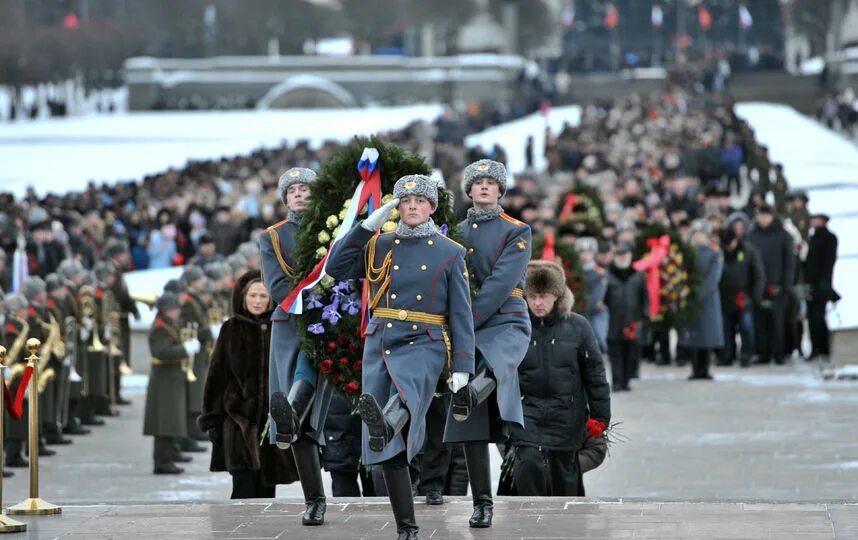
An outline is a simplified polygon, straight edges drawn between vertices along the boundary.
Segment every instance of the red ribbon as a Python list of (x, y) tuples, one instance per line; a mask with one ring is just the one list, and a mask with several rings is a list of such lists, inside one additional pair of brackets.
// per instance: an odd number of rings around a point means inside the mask
[(555, 241), (555, 237), (553, 233), (547, 232), (545, 235), (545, 244), (542, 251), (540, 259), (550, 261), (556, 261)]
[(560, 220), (561, 222), (565, 221), (568, 217), (572, 215), (574, 206), (578, 203), (579, 199), (577, 195), (573, 193), (568, 193), (564, 200), (564, 204), (560, 214)]
[(24, 370), (21, 382), (17, 390), (16, 394), (13, 399), (11, 391), (5, 383), (3, 388), (5, 408), (13, 420), (19, 420), (23, 415), (23, 401), (33, 373), (33, 367), (28, 365)]
[(650, 249), (650, 253), (634, 263), (633, 268), (638, 271), (646, 271), (647, 275), (646, 283), (650, 302), (650, 318), (655, 318), (658, 314), (660, 310), (660, 267), (669, 252), (669, 248), (671, 240), (669, 235), (665, 234), (657, 238), (648, 238), (647, 245)]

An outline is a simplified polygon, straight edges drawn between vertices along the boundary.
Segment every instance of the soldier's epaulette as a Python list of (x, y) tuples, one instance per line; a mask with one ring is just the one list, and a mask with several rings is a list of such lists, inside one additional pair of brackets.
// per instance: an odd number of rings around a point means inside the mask
[(522, 227), (526, 226), (526, 224), (510, 216), (504, 212), (500, 212), (499, 216), (506, 221), (515, 225), (518, 227)]
[(439, 234), (438, 236), (446, 240), (463, 249), (464, 250), (465, 249), (463, 245), (462, 245), (456, 241), (446, 236)]
[(266, 229), (266, 232), (274, 230), (280, 226), (288, 222), (288, 219), (285, 219), (281, 221), (273, 225), (272, 225)]

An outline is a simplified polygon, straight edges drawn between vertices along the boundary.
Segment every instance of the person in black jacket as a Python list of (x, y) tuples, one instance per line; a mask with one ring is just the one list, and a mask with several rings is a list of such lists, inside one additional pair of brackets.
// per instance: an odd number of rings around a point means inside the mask
[(640, 354), (640, 326), (649, 317), (649, 299), (643, 274), (637, 271), (631, 265), (632, 259), (631, 246), (622, 242), (617, 248), (613, 262), (609, 269), (605, 303), (609, 310), (608, 353), (611, 363), (613, 391), (630, 391), (629, 382), (632, 374), (636, 372)]
[(361, 418), (352, 412), (356, 405), (342, 392), (337, 390), (332, 393), (324, 428), (325, 445), (321, 447), (321, 459), (324, 469), (330, 473), (332, 482), (332, 493), (334, 497), (363, 497), (375, 496), (371, 474), (368, 468), (362, 468), (360, 463), (361, 451)]
[(513, 483), (520, 496), (584, 496), (584, 491), (577, 453), (583, 442), (588, 417), (605, 428), (610, 422), (610, 391), (600, 350), (594, 332), (585, 318), (570, 311), (575, 301), (571, 292), (566, 286), (564, 271), (560, 265), (552, 261), (536, 260), (528, 264), (525, 285), (525, 293), (532, 324), (532, 338), (525, 357), (518, 369), (525, 425), (512, 427), (510, 441), (517, 451), (513, 467)]
[(808, 316), (810, 335), (812, 346), (811, 358), (826, 357), (830, 355), (830, 337), (825, 315), (827, 302), (836, 302), (841, 298), (833, 288), (833, 269), (837, 258), (838, 238), (826, 228), (829, 218), (824, 214), (816, 214), (811, 217), (811, 226), (814, 232), (810, 238), (807, 256), (804, 268), (804, 280), (810, 287), (810, 298), (808, 306)]
[(760, 363), (767, 364), (774, 358), (776, 363), (781, 364), (785, 363), (784, 350), (786, 323), (785, 319), (789, 289), (794, 283), (796, 260), (792, 239), (779, 220), (774, 217), (772, 207), (764, 203), (759, 208), (756, 218), (756, 225), (748, 234), (748, 242), (757, 249), (762, 261), (765, 273), (766, 283), (762, 300), (756, 314), (756, 342), (760, 358)]
[(759, 254), (754, 248), (738, 238), (734, 230), (726, 229), (719, 232), (722, 246), (724, 250), (724, 267), (719, 286), (722, 310), (724, 337), (724, 347), (719, 350), (718, 366), (731, 366), (736, 358), (736, 333), (741, 334), (741, 344), (740, 363), (742, 367), (748, 367), (753, 353), (755, 340), (753, 318), (753, 307), (761, 301), (765, 284), (765, 274)]

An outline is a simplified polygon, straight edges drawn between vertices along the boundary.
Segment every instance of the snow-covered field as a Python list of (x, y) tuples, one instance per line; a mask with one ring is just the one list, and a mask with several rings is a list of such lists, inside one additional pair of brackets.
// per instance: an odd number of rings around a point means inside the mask
[(246, 153), (260, 147), (271, 147), (286, 141), (292, 143), (304, 139), (317, 146), (326, 140), (346, 141), (357, 135), (367, 135), (401, 128), (416, 120), (432, 121), (442, 112), (440, 105), (419, 105), (415, 106), (361, 109), (203, 112), (130, 113), (125, 115), (93, 116), (30, 122), (0, 124), (0, 191), (11, 191), (17, 196), (22, 195), (28, 185), (34, 185), (40, 194), (81, 189), (91, 180), (100, 181), (140, 180), (145, 175), (184, 165), (190, 159), (209, 159)]
[(858, 146), (813, 120), (786, 106), (766, 103), (743, 103), (736, 106), (737, 114), (748, 121), (755, 131), (757, 139), (768, 147), (771, 160), (783, 164), (785, 175), (791, 187), (804, 189), (808, 192), (811, 212), (822, 212), (831, 215), (829, 227), (839, 238), (839, 256), (835, 268), (834, 287), (844, 298), (829, 315), (829, 322), (833, 328), (858, 328), (858, 282), (849, 277), (858, 274), (858, 235), (851, 236), (858, 226)]

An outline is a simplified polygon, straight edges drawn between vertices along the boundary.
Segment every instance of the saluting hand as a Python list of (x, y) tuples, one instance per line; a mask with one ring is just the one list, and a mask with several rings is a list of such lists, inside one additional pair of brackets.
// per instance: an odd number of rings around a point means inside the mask
[(362, 227), (369, 231), (374, 231), (380, 229), (388, 219), (394, 209), (398, 206), (400, 202), (398, 198), (394, 198), (389, 202), (376, 210), (364, 220), (361, 224)]

